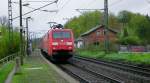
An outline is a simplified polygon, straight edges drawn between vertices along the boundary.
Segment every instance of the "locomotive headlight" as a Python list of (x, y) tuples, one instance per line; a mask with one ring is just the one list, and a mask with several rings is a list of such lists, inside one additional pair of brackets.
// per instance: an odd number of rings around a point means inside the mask
[(58, 42), (53, 42), (52, 45), (58, 45)]
[(72, 45), (74, 43), (70, 42), (66, 42), (66, 45)]

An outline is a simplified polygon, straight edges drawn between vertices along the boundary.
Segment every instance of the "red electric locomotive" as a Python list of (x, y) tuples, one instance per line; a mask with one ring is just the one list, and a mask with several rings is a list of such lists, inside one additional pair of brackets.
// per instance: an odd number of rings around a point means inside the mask
[(42, 53), (45, 53), (47, 57), (48, 57), (52, 60), (57, 61), (65, 61), (72, 57), (73, 56), (74, 48), (74, 39), (73, 34), (71, 29), (59, 29), (55, 28), (57, 29), (50, 29), (44, 37), (43, 37), (41, 45), (41, 49)]

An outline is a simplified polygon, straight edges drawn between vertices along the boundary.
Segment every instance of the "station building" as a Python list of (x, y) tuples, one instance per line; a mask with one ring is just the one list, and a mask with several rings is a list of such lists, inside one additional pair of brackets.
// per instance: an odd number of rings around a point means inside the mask
[[(95, 45), (97, 46), (101, 44), (104, 44), (105, 40), (105, 33), (104, 29), (105, 29), (103, 25), (99, 25), (95, 27), (82, 34), (81, 34), (80, 38), (76, 41), (77, 45), (79, 45), (79, 47), (83, 46), (82, 47), (84, 46)], [(117, 33), (119, 32), (111, 28), (108, 28), (108, 36), (109, 42), (116, 42), (117, 40)]]

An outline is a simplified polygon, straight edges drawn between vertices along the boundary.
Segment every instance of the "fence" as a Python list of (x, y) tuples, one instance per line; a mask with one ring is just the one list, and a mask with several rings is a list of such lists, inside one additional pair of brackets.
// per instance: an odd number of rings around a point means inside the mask
[(15, 53), (15, 54), (10, 55), (2, 59), (0, 59), (0, 65), (2, 65), (10, 61), (15, 59), (15, 57), (19, 55), (19, 53)]
[(119, 52), (150, 52), (150, 45), (145, 46), (141, 46), (129, 45), (120, 45), (119, 48)]

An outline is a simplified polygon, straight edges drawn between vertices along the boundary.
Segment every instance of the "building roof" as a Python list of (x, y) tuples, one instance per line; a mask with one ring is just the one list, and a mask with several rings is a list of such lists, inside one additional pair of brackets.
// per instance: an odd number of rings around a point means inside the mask
[(83, 40), (82, 37), (80, 37), (75, 40), (77, 41), (82, 41)]
[[(100, 28), (104, 28), (104, 26), (102, 25), (97, 25), (97, 26), (93, 28), (82, 34), (80, 35), (83, 36), (90, 34), (90, 33), (95, 31)], [(114, 32), (114, 33), (118, 33), (119, 32), (113, 29), (109, 28), (108, 30)]]

